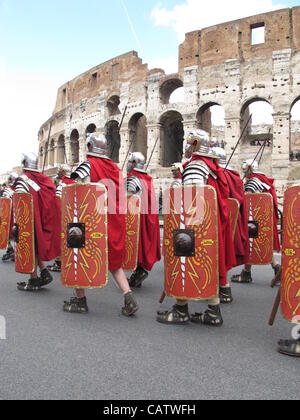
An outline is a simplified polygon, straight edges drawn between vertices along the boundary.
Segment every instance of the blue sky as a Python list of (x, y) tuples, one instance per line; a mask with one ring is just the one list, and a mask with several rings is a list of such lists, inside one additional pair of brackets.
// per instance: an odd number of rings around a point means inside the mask
[[(144, 61), (150, 63), (150, 67), (162, 66), (168, 72), (176, 70), (178, 45), (183, 39), (185, 32), (233, 19), (271, 10), (277, 7), (292, 7), (300, 4), (300, 0), (253, 0), (248, 2), (237, 0), (213, 0), (209, 2), (198, 0), (150, 0), (144, 1), (129, 0), (0, 0), (0, 120), (2, 136), (0, 142), (0, 174), (18, 164), (21, 151), (37, 151), (37, 133), (40, 126), (51, 114), (55, 104), (57, 87), (92, 67), (113, 57), (131, 50), (137, 50)], [(14, 148), (9, 157), (5, 152), (7, 145), (5, 137), (11, 138), (14, 143)]]

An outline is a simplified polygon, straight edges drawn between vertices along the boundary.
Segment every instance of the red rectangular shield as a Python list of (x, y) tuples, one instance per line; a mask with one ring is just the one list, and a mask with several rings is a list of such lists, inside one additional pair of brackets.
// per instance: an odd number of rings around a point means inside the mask
[(164, 225), (164, 242), (165, 292), (167, 296), (177, 299), (197, 301), (212, 299), (218, 296), (219, 290), (219, 263), (217, 198), (215, 189), (209, 186), (202, 187), (194, 186), (188, 186), (180, 188), (166, 190), (164, 197), (164, 212), (165, 216)]
[(230, 217), (230, 221), (232, 232), (233, 241), (235, 239), (235, 235), (239, 216), (240, 208), (240, 203), (235, 199), (229, 199), (228, 202), (229, 213)]
[(127, 197), (127, 203), (126, 226), (126, 258), (123, 265), (123, 269), (126, 271), (133, 271), (137, 268), (138, 260), (139, 241), (140, 233), (140, 221), (141, 201), (140, 197), (136, 195), (132, 195)]
[(292, 322), (293, 321), (300, 323), (300, 185), (287, 189), (285, 193), (284, 204), (283, 227), (282, 262), (281, 305), (282, 313), (285, 319)]
[(13, 226), (14, 235), (13, 239), (15, 243), (15, 268), (16, 272), (24, 274), (30, 274), (34, 272), (36, 263), (35, 250), (34, 216), (33, 207), (33, 199), (31, 194), (27, 193), (15, 193), (13, 197), (14, 221), (14, 228)]
[(249, 230), (250, 252), (250, 257), (247, 264), (254, 265), (268, 265), (272, 263), (273, 259), (274, 240), (273, 233), (274, 226), (273, 223), (274, 212), (273, 207), (273, 199), (271, 195), (267, 193), (257, 194), (246, 194), (246, 202), (249, 224), (248, 222)]
[(11, 223), (12, 199), (8, 198), (0, 198), (0, 249), (3, 250), (7, 249), (9, 243), (9, 239)]
[[(65, 287), (76, 288), (100, 289), (106, 286), (108, 281), (108, 254), (107, 231), (107, 192), (105, 187), (101, 184), (76, 184), (63, 187), (62, 198), (62, 274), (62, 282)], [(76, 237), (74, 242), (74, 229), (76, 232)]]

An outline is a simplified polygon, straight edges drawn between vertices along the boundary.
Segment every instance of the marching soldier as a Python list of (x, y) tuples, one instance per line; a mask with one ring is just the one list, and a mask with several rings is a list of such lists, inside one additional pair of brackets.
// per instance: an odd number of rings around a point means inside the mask
[(226, 169), (224, 173), (226, 177), (228, 184), (230, 192), (230, 198), (235, 199), (239, 202), (240, 206), (240, 210), (238, 220), (235, 236), (234, 242), (236, 259), (237, 263), (236, 266), (246, 264), (249, 259), (249, 242), (248, 221), (248, 217), (245, 200), (245, 191), (243, 182), (238, 172), (227, 166), (227, 158), (226, 151), (221, 148), (215, 148), (214, 152), (219, 159), (219, 164), (222, 168)]
[(281, 278), (280, 290), (278, 291), (274, 307), (269, 324), (273, 325), (278, 308), (281, 306), (281, 311), (284, 319), (294, 325), (293, 330), (292, 339), (288, 340), (280, 340), (278, 344), (278, 351), (282, 354), (295, 357), (300, 357), (300, 281), (299, 268), (300, 246), (300, 185), (296, 185), (287, 188), (284, 194), (283, 219), (282, 252), (282, 266), (279, 274)]
[[(71, 176), (71, 169), (68, 164), (64, 164), (59, 166), (57, 177), (55, 181), (56, 187), (56, 196), (57, 198), (60, 211), (61, 211), (61, 203), (60, 203), (62, 195), (62, 190), (65, 186), (74, 184), (74, 181), (70, 178)], [(59, 255), (55, 260), (54, 264), (47, 267), (49, 271), (54, 272), (61, 272), (61, 258)]]
[[(246, 193), (268, 193), (272, 195), (273, 201), (274, 214), (273, 219), (273, 231), (274, 251), (280, 252), (281, 249), (278, 231), (279, 212), (278, 211), (278, 201), (274, 184), (274, 179), (268, 178), (264, 173), (258, 172), (259, 166), (257, 162), (252, 160), (248, 160), (243, 163), (243, 171), (247, 180), (245, 185), (245, 189)], [(237, 283), (247, 284), (252, 283), (253, 280), (251, 274), (251, 265), (246, 264), (241, 274), (232, 277), (232, 282)], [(280, 269), (280, 265), (276, 263), (274, 256), (273, 258), (272, 267), (276, 276)]]
[[(125, 304), (122, 310), (122, 314), (127, 317), (133, 316), (138, 311), (139, 307), (131, 290), (122, 267), (125, 257), (126, 232), (125, 217), (125, 197), (124, 182), (122, 174), (117, 165), (107, 156), (108, 151), (107, 138), (103, 135), (94, 134), (87, 136), (87, 161), (83, 163), (72, 173), (71, 178), (82, 183), (100, 183), (107, 185), (108, 195), (108, 260), (109, 268), (114, 278), (124, 295)], [(76, 296), (69, 301), (64, 303), (63, 310), (70, 313), (77, 313), (84, 314), (88, 312), (87, 300), (85, 294), (85, 289), (80, 289), (76, 288), (75, 291)], [(113, 183), (114, 188), (111, 188)]]
[[(15, 172), (11, 172), (8, 177), (8, 186), (5, 186), (3, 190), (2, 197), (4, 198), (8, 198), (12, 200), (14, 192), (14, 188), (13, 186), (18, 176)], [(14, 250), (11, 241), (11, 232), (13, 224), (13, 214), (12, 215), (11, 213), (11, 219), (10, 234), (9, 244), (6, 253), (3, 255), (2, 260), (3, 262), (12, 261), (14, 262)], [(14, 213), (13, 212), (13, 208), (11, 212), (12, 213)]]
[[(23, 154), (22, 161), (23, 174), (15, 181), (15, 193), (27, 193), (31, 194), (33, 201), (33, 212), (35, 239), (35, 250), (36, 256), (32, 256), (35, 260), (35, 268), (28, 282), (19, 283), (17, 289), (21, 291), (34, 292), (51, 283), (53, 279), (47, 268), (45, 263), (54, 259), (60, 254), (60, 224), (56, 222), (60, 219), (60, 215), (56, 200), (55, 188), (51, 179), (38, 171), (38, 157), (34, 154)], [(40, 275), (38, 278), (37, 268), (37, 264), (40, 269)]]
[[(228, 297), (230, 294), (230, 287), (227, 281), (227, 273), (236, 263), (235, 259), (233, 242), (228, 209), (229, 188), (222, 169), (215, 160), (215, 156), (210, 153), (210, 143), (208, 134), (204, 131), (200, 130), (196, 130), (189, 134), (187, 141), (186, 157), (191, 160), (184, 165), (183, 178), (183, 186), (196, 185), (201, 186), (210, 185), (216, 190), (218, 205), (219, 257), (219, 274), (220, 296), (225, 292)], [(157, 322), (168, 324), (187, 324), (190, 320), (194, 323), (220, 327), (223, 323), (220, 306), (220, 297), (218, 297), (208, 302), (208, 310), (204, 313), (196, 313), (190, 317), (187, 300), (178, 300), (174, 307), (170, 311), (162, 312), (158, 312)]]
[(140, 153), (132, 153), (129, 159), (127, 171), (128, 172), (127, 183), (127, 190), (129, 194), (139, 194), (141, 198), (140, 236), (138, 258), (138, 266), (134, 273), (130, 276), (129, 283), (132, 288), (140, 288), (142, 284), (147, 278), (154, 265), (161, 260), (160, 230), (158, 204), (155, 194), (152, 178), (145, 170), (145, 157)]

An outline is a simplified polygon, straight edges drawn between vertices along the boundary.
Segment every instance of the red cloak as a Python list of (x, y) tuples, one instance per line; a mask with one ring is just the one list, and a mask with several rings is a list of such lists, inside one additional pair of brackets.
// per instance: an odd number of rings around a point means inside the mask
[(274, 251), (280, 252), (281, 248), (278, 230), (279, 213), (278, 208), (278, 200), (275, 187), (274, 184), (275, 180), (271, 178), (269, 178), (265, 175), (261, 173), (254, 173), (250, 175), (249, 179), (256, 178), (257, 178), (262, 182), (266, 184), (270, 187), (270, 190), (265, 189), (267, 190), (263, 191), (271, 194), (273, 198), (274, 208), (274, 230), (273, 228), (274, 234)]
[(129, 176), (135, 176), (140, 179), (142, 184), (141, 207), (140, 232), (140, 236), (138, 258), (138, 264), (147, 271), (151, 271), (155, 263), (161, 260), (161, 247), (160, 234), (159, 211), (153, 183), (152, 177), (146, 173), (135, 170), (127, 174)]
[(76, 182), (75, 181), (68, 177), (64, 176), (62, 178), (62, 184), (68, 185), (72, 185)]
[[(200, 160), (204, 162), (217, 177), (216, 181), (211, 175), (208, 179), (208, 185), (214, 187), (217, 193), (218, 209), (219, 250), (219, 278), (220, 286), (225, 286), (227, 283), (227, 272), (236, 265), (236, 261), (234, 247), (230, 222), (228, 205), (229, 191), (229, 187), (224, 173), (224, 169), (220, 167), (217, 162), (209, 158), (207, 158), (194, 154), (192, 157), (191, 161)], [(188, 161), (184, 166), (184, 169), (189, 163)]]
[(230, 191), (230, 198), (236, 199), (240, 204), (240, 211), (236, 231), (234, 243), (237, 265), (238, 266), (246, 264), (249, 259), (250, 250), (249, 247), (248, 216), (245, 202), (245, 197), (244, 184), (238, 172), (231, 170), (226, 169), (225, 173)]
[(101, 181), (108, 188), (108, 248), (109, 270), (114, 271), (121, 268), (126, 257), (126, 230), (125, 207), (125, 189), (123, 176), (117, 165), (109, 159), (88, 156), (88, 160), (91, 165), (91, 182), (96, 183)]
[(41, 173), (25, 171), (25, 175), (39, 186), (41, 189), (37, 192), (32, 188), (30, 186), (30, 192), (33, 198), (35, 234), (35, 240), (37, 253), (40, 261), (51, 261), (60, 255), (60, 249), (61, 227), (59, 221), (61, 218), (59, 208), (57, 203), (55, 186), (50, 178)]

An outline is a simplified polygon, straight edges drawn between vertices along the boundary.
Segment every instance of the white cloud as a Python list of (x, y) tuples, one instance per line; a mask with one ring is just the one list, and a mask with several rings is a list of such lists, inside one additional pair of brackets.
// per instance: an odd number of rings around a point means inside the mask
[(178, 35), (179, 41), (183, 42), (186, 33), (195, 30), (199, 30), (206, 27), (225, 22), (257, 14), (263, 13), (284, 7), (286, 5), (274, 5), (272, 0), (253, 0), (249, 1), (233, 0), (211, 0), (205, 3), (198, 0), (187, 0), (176, 5), (172, 9), (168, 9), (159, 6), (155, 7), (152, 12), (152, 16), (156, 26), (163, 26), (172, 28)]
[(151, 59), (148, 61), (148, 65), (149, 69), (154, 69), (158, 68), (164, 70), (166, 74), (170, 74), (177, 73), (178, 71), (178, 57), (176, 56), (170, 56), (170, 57)]
[(1, 129), (0, 145), (1, 149), (0, 160), (0, 175), (19, 165), (21, 153), (25, 151), (38, 153), (38, 131), (41, 125), (52, 115), (55, 105), (57, 89), (63, 83), (62, 76), (57, 77), (52, 75), (29, 74), (12, 72), (5, 68), (4, 60), (0, 58), (0, 93), (1, 99), (0, 103)]

